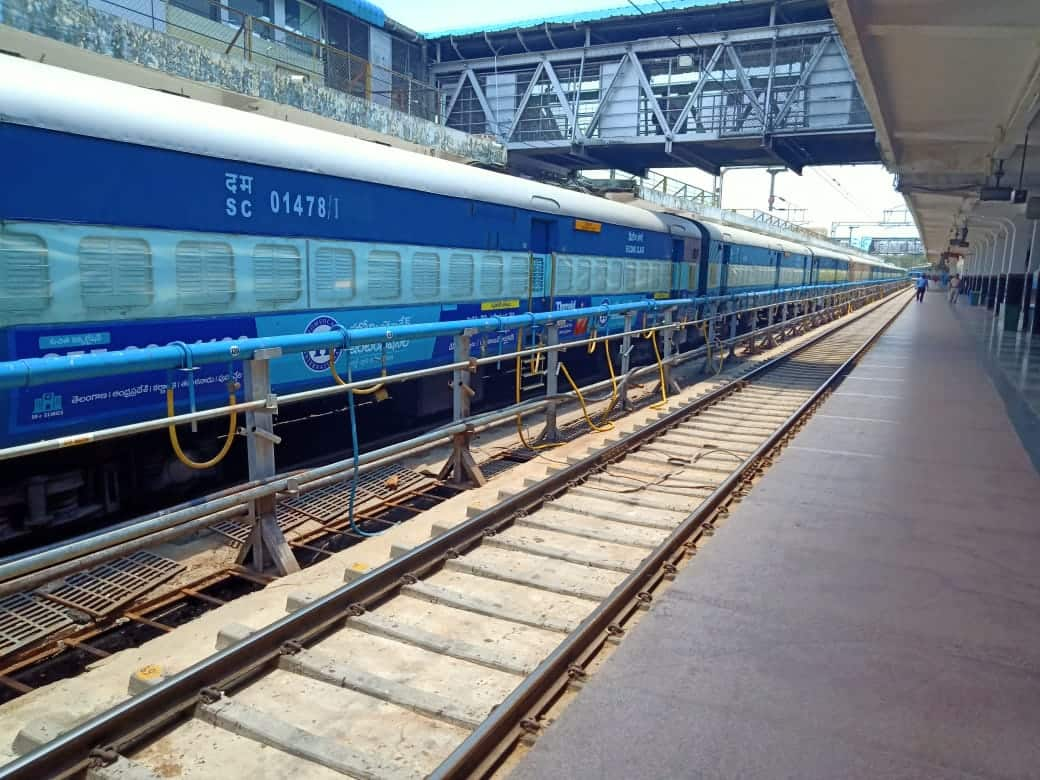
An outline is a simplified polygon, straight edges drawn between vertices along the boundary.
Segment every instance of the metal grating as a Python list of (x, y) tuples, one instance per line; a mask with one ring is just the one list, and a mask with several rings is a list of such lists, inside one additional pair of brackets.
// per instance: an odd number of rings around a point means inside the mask
[[(277, 507), (277, 523), (284, 533), (308, 521), (330, 524), (342, 518), (348, 507), (350, 490), (349, 476), (342, 482), (279, 500)], [(359, 481), (355, 505), (356, 510), (365, 511), (383, 503), (388, 499), (404, 497), (434, 484), (435, 480), (405, 467), (386, 464), (363, 475)], [(248, 519), (222, 521), (210, 527), (227, 538), (231, 544), (240, 546), (248, 540), (252, 527)]]
[[(248, 518), (240, 518), (221, 521), (212, 525), (210, 529), (225, 537), (229, 543), (238, 546), (245, 544), (249, 537), (253, 526)], [(301, 524), (308, 518), (288, 515), (284, 514), (279, 508), (277, 518), (277, 522), (283, 533)]]
[(72, 618), (64, 611), (55, 607), (43, 600), (25, 593), (18, 593), (0, 599), (0, 656), (6, 655), (73, 624)]
[(104, 564), (88, 571), (75, 574), (67, 578), (51, 591), (37, 591), (37, 595), (74, 609), (80, 610), (94, 617), (101, 617), (169, 579), (184, 569), (182, 564), (146, 551), (141, 551), (129, 556)]
[[(414, 493), (423, 488), (434, 484), (434, 480), (406, 467), (389, 465), (379, 467), (360, 477), (355, 504), (356, 510), (365, 510), (391, 499)], [(349, 503), (350, 481), (348, 477), (345, 481), (280, 501), (278, 506), (279, 522), (283, 516), (299, 518), (299, 522), (310, 520), (327, 523), (342, 517)]]
[(479, 465), (481, 471), (487, 479), (505, 472), (527, 461), (525, 460), (514, 460), (502, 457), (481, 462)]

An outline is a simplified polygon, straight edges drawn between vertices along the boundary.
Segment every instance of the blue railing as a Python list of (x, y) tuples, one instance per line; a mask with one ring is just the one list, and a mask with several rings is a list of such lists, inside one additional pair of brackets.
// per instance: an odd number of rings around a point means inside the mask
[(260, 351), (278, 349), (283, 355), (329, 349), (347, 350), (353, 347), (401, 340), (457, 336), (467, 332), (487, 332), (536, 327), (584, 317), (660, 311), (667, 309), (702, 307), (747, 301), (768, 296), (782, 296), (781, 300), (816, 294), (823, 295), (854, 288), (900, 280), (866, 280), (860, 281), (750, 292), (721, 296), (640, 301), (576, 309), (396, 326), (332, 330), (320, 333), (306, 333), (211, 343), (189, 344), (177, 342), (168, 345), (101, 353), (15, 360), (0, 363), (0, 390), (12, 389), (145, 371), (172, 370), (251, 359)]

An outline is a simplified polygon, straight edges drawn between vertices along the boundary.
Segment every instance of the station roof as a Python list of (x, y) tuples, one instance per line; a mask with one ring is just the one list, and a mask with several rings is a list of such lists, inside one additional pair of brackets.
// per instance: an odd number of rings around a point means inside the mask
[(591, 43), (625, 43), (644, 38), (765, 27), (769, 25), (771, 9), (776, 8), (777, 19), (781, 24), (829, 19), (826, 0), (655, 0), (633, 0), (633, 4), (611, 7), (602, 10), (543, 17), (474, 28), (461, 28), (423, 33), (428, 41), (440, 44), (441, 61), (486, 57), (496, 55), (577, 47), (586, 45), (586, 35)]
[[(905, 194), (931, 258), (947, 250), (952, 229), (974, 214), (979, 220), (1021, 213), (1023, 206), (979, 201), (980, 185), (994, 183), (990, 172), (1003, 160), (1005, 173), (1001, 186), (1017, 188), (1020, 172), (1031, 195), (1040, 194), (1040, 121), (1040, 1), (998, 0), (982, 4), (974, 0), (908, 3), (903, 0), (830, 0), (831, 9), (874, 124), (883, 162), (899, 179), (898, 188)], [(1027, 150), (1024, 140), (1031, 126), (1034, 133)]]

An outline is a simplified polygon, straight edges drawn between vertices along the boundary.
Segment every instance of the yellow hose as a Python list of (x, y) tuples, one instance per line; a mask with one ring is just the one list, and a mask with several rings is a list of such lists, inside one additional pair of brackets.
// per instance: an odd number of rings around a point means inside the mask
[[(706, 324), (700, 327), (702, 335), (705, 341), (706, 351), (706, 358), (709, 366), (713, 365), (712, 362), (712, 353), (711, 344), (708, 338), (708, 334), (709, 326)], [(725, 353), (725, 349), (723, 349), (721, 358), (718, 367), (714, 372), (714, 376), (717, 376), (721, 373), (726, 356)]]
[[(551, 442), (540, 444), (532, 444), (527, 441), (523, 428), (523, 418), (522, 414), (518, 412), (516, 416), (516, 427), (518, 436), (521, 443), (525, 448), (535, 451), (554, 448), (561, 445), (564, 442)], [(522, 359), (519, 353), (516, 357), (515, 382), (515, 391), (516, 403), (519, 405), (521, 401), (521, 385)]]
[[(187, 457), (180, 445), (175, 425), (169, 425), (168, 430), (170, 441), (175, 454), (179, 461), (187, 467), (196, 470), (204, 470), (219, 464), (226, 456), (232, 447), (236, 430), (237, 414), (235, 407), (237, 400), (235, 391), (231, 390), (229, 394), (229, 404), (232, 408), (229, 415), (229, 428), (228, 435), (222, 448), (213, 458), (203, 462), (194, 461)], [(168, 387), (166, 395), (167, 399), (167, 413), (170, 418), (175, 417), (174, 391), (173, 387)]]
[(651, 331), (650, 337), (652, 344), (659, 371), (659, 380), (661, 391), (661, 401), (651, 404), (649, 408), (656, 409), (660, 409), (664, 408), (668, 400), (664, 366), (661, 357), (656, 338), (656, 331)]
[(600, 418), (600, 424), (605, 424), (619, 399), (619, 393), (618, 384), (612, 361), (609, 340), (604, 345), (609, 373), (612, 385), (612, 395), (610, 403)]
[(592, 430), (599, 432), (605, 432), (613, 430), (614, 426), (612, 422), (608, 422), (604, 425), (599, 425), (592, 420), (588, 412), (586, 403), (582, 394), (570, 374), (564, 363), (560, 360), (559, 365), (571, 387), (575, 393), (581, 407), (585, 421)]
[[(336, 368), (336, 353), (335, 349), (330, 349), (330, 370), (335, 381), (339, 385), (344, 386), (349, 384), (341, 378)], [(351, 390), (356, 395), (371, 395), (379, 392), (383, 390), (386, 382), (382, 382), (370, 388), (358, 389)], [(386, 370), (384, 366), (381, 373), (382, 378), (386, 376)], [(380, 401), (385, 399), (376, 399)]]

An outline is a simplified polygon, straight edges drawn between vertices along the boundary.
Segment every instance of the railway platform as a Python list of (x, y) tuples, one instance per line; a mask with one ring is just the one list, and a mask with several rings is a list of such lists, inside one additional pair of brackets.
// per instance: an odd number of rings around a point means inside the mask
[(949, 307), (943, 295), (931, 294), (923, 304), (910, 304), (711, 538), (515, 768), (512, 778), (837, 778), (1002, 778), (1034, 776), (1040, 763), (1040, 591), (1040, 480), (1001, 396), (984, 333), (983, 311)]

